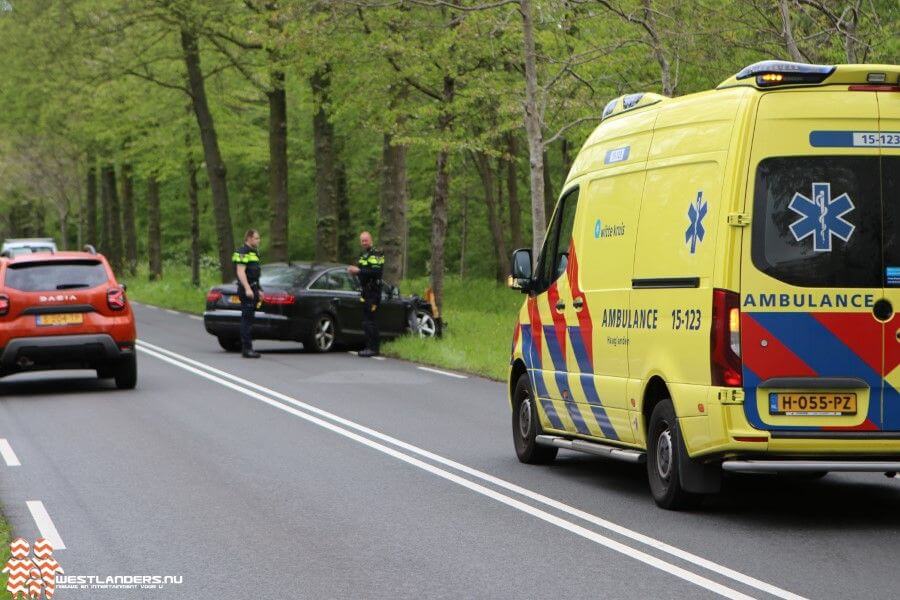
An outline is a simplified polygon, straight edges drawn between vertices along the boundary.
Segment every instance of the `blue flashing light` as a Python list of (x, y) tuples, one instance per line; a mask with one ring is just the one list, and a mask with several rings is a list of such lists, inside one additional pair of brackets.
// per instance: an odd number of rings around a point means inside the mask
[(618, 99), (613, 99), (607, 103), (603, 110), (602, 114), (602, 118), (605, 118), (612, 114), (615, 109)]
[(623, 109), (627, 110), (632, 108), (643, 98), (644, 94), (642, 93), (637, 93), (635, 94), (626, 95), (623, 99)]
[(799, 63), (775, 60), (768, 60), (755, 63), (744, 68), (734, 77), (739, 80), (755, 77), (757, 84), (763, 87), (788, 84), (819, 83), (823, 81), (835, 71), (836, 67), (832, 65), (823, 65)]

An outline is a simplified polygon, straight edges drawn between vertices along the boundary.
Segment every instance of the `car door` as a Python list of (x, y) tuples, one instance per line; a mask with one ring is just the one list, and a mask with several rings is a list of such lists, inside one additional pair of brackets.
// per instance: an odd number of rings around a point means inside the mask
[(748, 206), (753, 208), (749, 235), (744, 235), (741, 275), (741, 350), (743, 362), (744, 410), (750, 424), (782, 437), (850, 437), (882, 428), (883, 353), (884, 319), (878, 317), (884, 289), (881, 159), (879, 149), (846, 143), (851, 133), (878, 129), (876, 95), (830, 90), (790, 91), (768, 93), (760, 101), (750, 163)]
[(334, 284), (338, 309), (338, 317), (339, 333), (343, 335), (356, 336), (362, 336), (362, 305), (360, 292), (356, 278), (350, 275), (346, 267), (340, 267), (328, 272)]
[(884, 341), (883, 389), (882, 406), (883, 429), (887, 431), (900, 431), (900, 313), (900, 226), (900, 213), (897, 206), (900, 201), (900, 94), (896, 91), (878, 91), (877, 95), (879, 114), (879, 142), (881, 154), (882, 206), (884, 217), (884, 298), (892, 312), (892, 316), (885, 322)]
[(586, 347), (579, 332), (579, 313), (583, 308), (583, 295), (575, 297), (567, 273), (573, 248), (573, 234), (580, 190), (576, 187), (566, 192), (556, 208), (538, 264), (534, 290), (527, 301), (534, 347), (531, 373), (535, 391), (539, 399), (542, 414), (550, 428), (586, 436), (604, 436), (607, 423), (592, 412), (589, 397), (594, 390), (592, 377), (582, 380), (579, 366), (586, 366)]
[(408, 317), (406, 305), (397, 291), (395, 294), (396, 288), (385, 283), (382, 287), (382, 297), (381, 304), (376, 314), (376, 321), (378, 325), (380, 334), (387, 337), (396, 337), (403, 333), (406, 327)]
[(309, 290), (317, 296), (321, 296), (325, 306), (334, 314), (337, 321), (339, 335), (353, 337), (362, 335), (361, 313), (359, 294), (355, 289), (350, 276), (345, 268), (335, 268), (324, 272), (310, 285)]

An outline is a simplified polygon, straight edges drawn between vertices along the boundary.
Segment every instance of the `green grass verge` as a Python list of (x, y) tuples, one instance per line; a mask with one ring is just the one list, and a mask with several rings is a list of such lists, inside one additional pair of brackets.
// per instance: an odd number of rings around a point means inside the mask
[[(522, 302), (522, 295), (490, 280), (449, 277), (445, 280), (444, 303), (444, 316), (447, 326), (441, 339), (431, 340), (409, 336), (384, 344), (382, 353), (392, 357), (475, 374), (503, 381), (507, 374), (510, 346), (517, 312)], [(201, 285), (199, 289), (190, 285), (189, 268), (168, 266), (161, 281), (149, 282), (145, 270), (122, 280), (127, 284), (129, 297), (138, 302), (198, 314), (204, 310), (206, 290), (217, 282), (217, 273), (211, 270), (201, 273)], [(429, 282), (424, 278), (404, 281), (400, 287), (403, 294), (423, 293)]]

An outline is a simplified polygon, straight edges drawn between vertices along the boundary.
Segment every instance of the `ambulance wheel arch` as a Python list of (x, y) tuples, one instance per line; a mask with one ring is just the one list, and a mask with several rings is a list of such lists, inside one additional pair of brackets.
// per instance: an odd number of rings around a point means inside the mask
[(519, 379), (522, 375), (527, 374), (527, 368), (523, 360), (519, 357), (515, 357), (511, 366), (508, 381), (508, 400), (511, 409), (513, 406), (513, 402), (516, 386)]

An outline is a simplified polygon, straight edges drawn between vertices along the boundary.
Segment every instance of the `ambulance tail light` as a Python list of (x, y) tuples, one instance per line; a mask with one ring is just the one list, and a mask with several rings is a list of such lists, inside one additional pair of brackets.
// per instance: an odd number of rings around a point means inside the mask
[(712, 385), (719, 386), (742, 387), (742, 367), (740, 341), (740, 318), (739, 295), (731, 291), (719, 289), (713, 289), (712, 327), (711, 332), (711, 377)]

